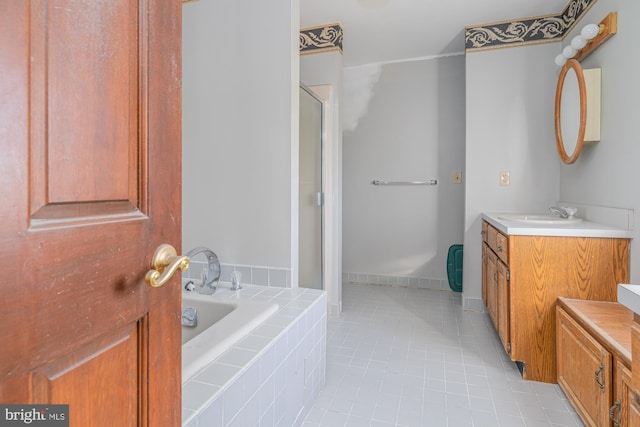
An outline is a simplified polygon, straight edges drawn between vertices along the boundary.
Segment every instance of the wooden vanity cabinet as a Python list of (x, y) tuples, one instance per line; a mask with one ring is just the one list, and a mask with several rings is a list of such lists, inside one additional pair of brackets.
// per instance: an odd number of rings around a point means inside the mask
[(585, 425), (596, 427), (608, 426), (621, 427), (640, 427), (637, 409), (634, 402), (636, 393), (632, 383), (631, 368), (631, 329), (633, 321), (633, 313), (619, 303), (567, 299), (559, 297), (557, 309), (557, 361), (558, 383), (581, 418)]
[(617, 283), (629, 283), (629, 238), (564, 237), (531, 235), (509, 235), (500, 231), (487, 221), (483, 221), (483, 257), (482, 268), (483, 297), (487, 309), (506, 351), (514, 361), (519, 362), (523, 378), (540, 382), (557, 383), (555, 306), (558, 297), (604, 301), (617, 301)]

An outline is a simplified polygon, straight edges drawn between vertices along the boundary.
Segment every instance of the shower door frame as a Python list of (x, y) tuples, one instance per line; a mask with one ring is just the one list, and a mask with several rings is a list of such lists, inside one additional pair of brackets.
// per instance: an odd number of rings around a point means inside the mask
[[(313, 91), (313, 88), (300, 83), (299, 88), (308, 94), (313, 98), (320, 103), (320, 164), (320, 202), (318, 206), (320, 210), (320, 289), (325, 291), (326, 287), (325, 280), (326, 276), (325, 271), (326, 262), (325, 247), (326, 232), (325, 221), (326, 213), (325, 211), (326, 205), (324, 201), (326, 191), (326, 173), (325, 169), (326, 163), (325, 149), (326, 145), (326, 107), (325, 100)], [(299, 280), (299, 286), (303, 287), (307, 287), (304, 282)], [(300, 274), (300, 262), (301, 256), (299, 256), (298, 263), (298, 271)], [(301, 222), (299, 217), (298, 223)], [(301, 213), (299, 208), (298, 212)]]

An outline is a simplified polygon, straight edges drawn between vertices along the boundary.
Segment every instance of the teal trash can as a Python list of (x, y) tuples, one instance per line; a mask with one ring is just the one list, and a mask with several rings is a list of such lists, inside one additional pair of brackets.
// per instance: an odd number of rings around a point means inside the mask
[(463, 259), (463, 245), (459, 244), (455, 244), (450, 247), (448, 251), (447, 262), (447, 271), (449, 286), (455, 292), (462, 292), (462, 281)]

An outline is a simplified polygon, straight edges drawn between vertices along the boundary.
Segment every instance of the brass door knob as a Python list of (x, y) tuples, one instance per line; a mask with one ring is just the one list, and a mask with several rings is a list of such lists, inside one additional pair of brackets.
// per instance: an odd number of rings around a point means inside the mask
[(189, 266), (190, 262), (188, 256), (177, 256), (177, 253), (174, 247), (168, 244), (161, 244), (154, 253), (152, 260), (152, 269), (147, 272), (145, 276), (145, 280), (151, 287), (159, 287), (164, 285), (173, 275), (178, 269), (185, 271)]

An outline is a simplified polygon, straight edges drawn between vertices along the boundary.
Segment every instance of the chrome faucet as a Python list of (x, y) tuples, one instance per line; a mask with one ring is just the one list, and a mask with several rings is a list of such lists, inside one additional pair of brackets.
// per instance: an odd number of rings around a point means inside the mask
[(568, 207), (553, 207), (553, 206), (549, 208), (549, 211), (558, 215), (562, 218), (565, 219), (573, 219), (575, 218), (575, 214), (578, 210), (576, 208)]
[(201, 294), (210, 295), (216, 291), (216, 285), (219, 281), (221, 269), (219, 261), (215, 253), (207, 247), (196, 247), (187, 253), (186, 256), (193, 260), (193, 256), (202, 253), (207, 257), (208, 265), (207, 269), (202, 271), (202, 284), (196, 287), (197, 292)]
[(198, 323), (197, 314), (197, 310), (192, 307), (188, 307), (183, 310), (182, 315), (182, 325), (185, 326), (192, 327), (196, 327)]

